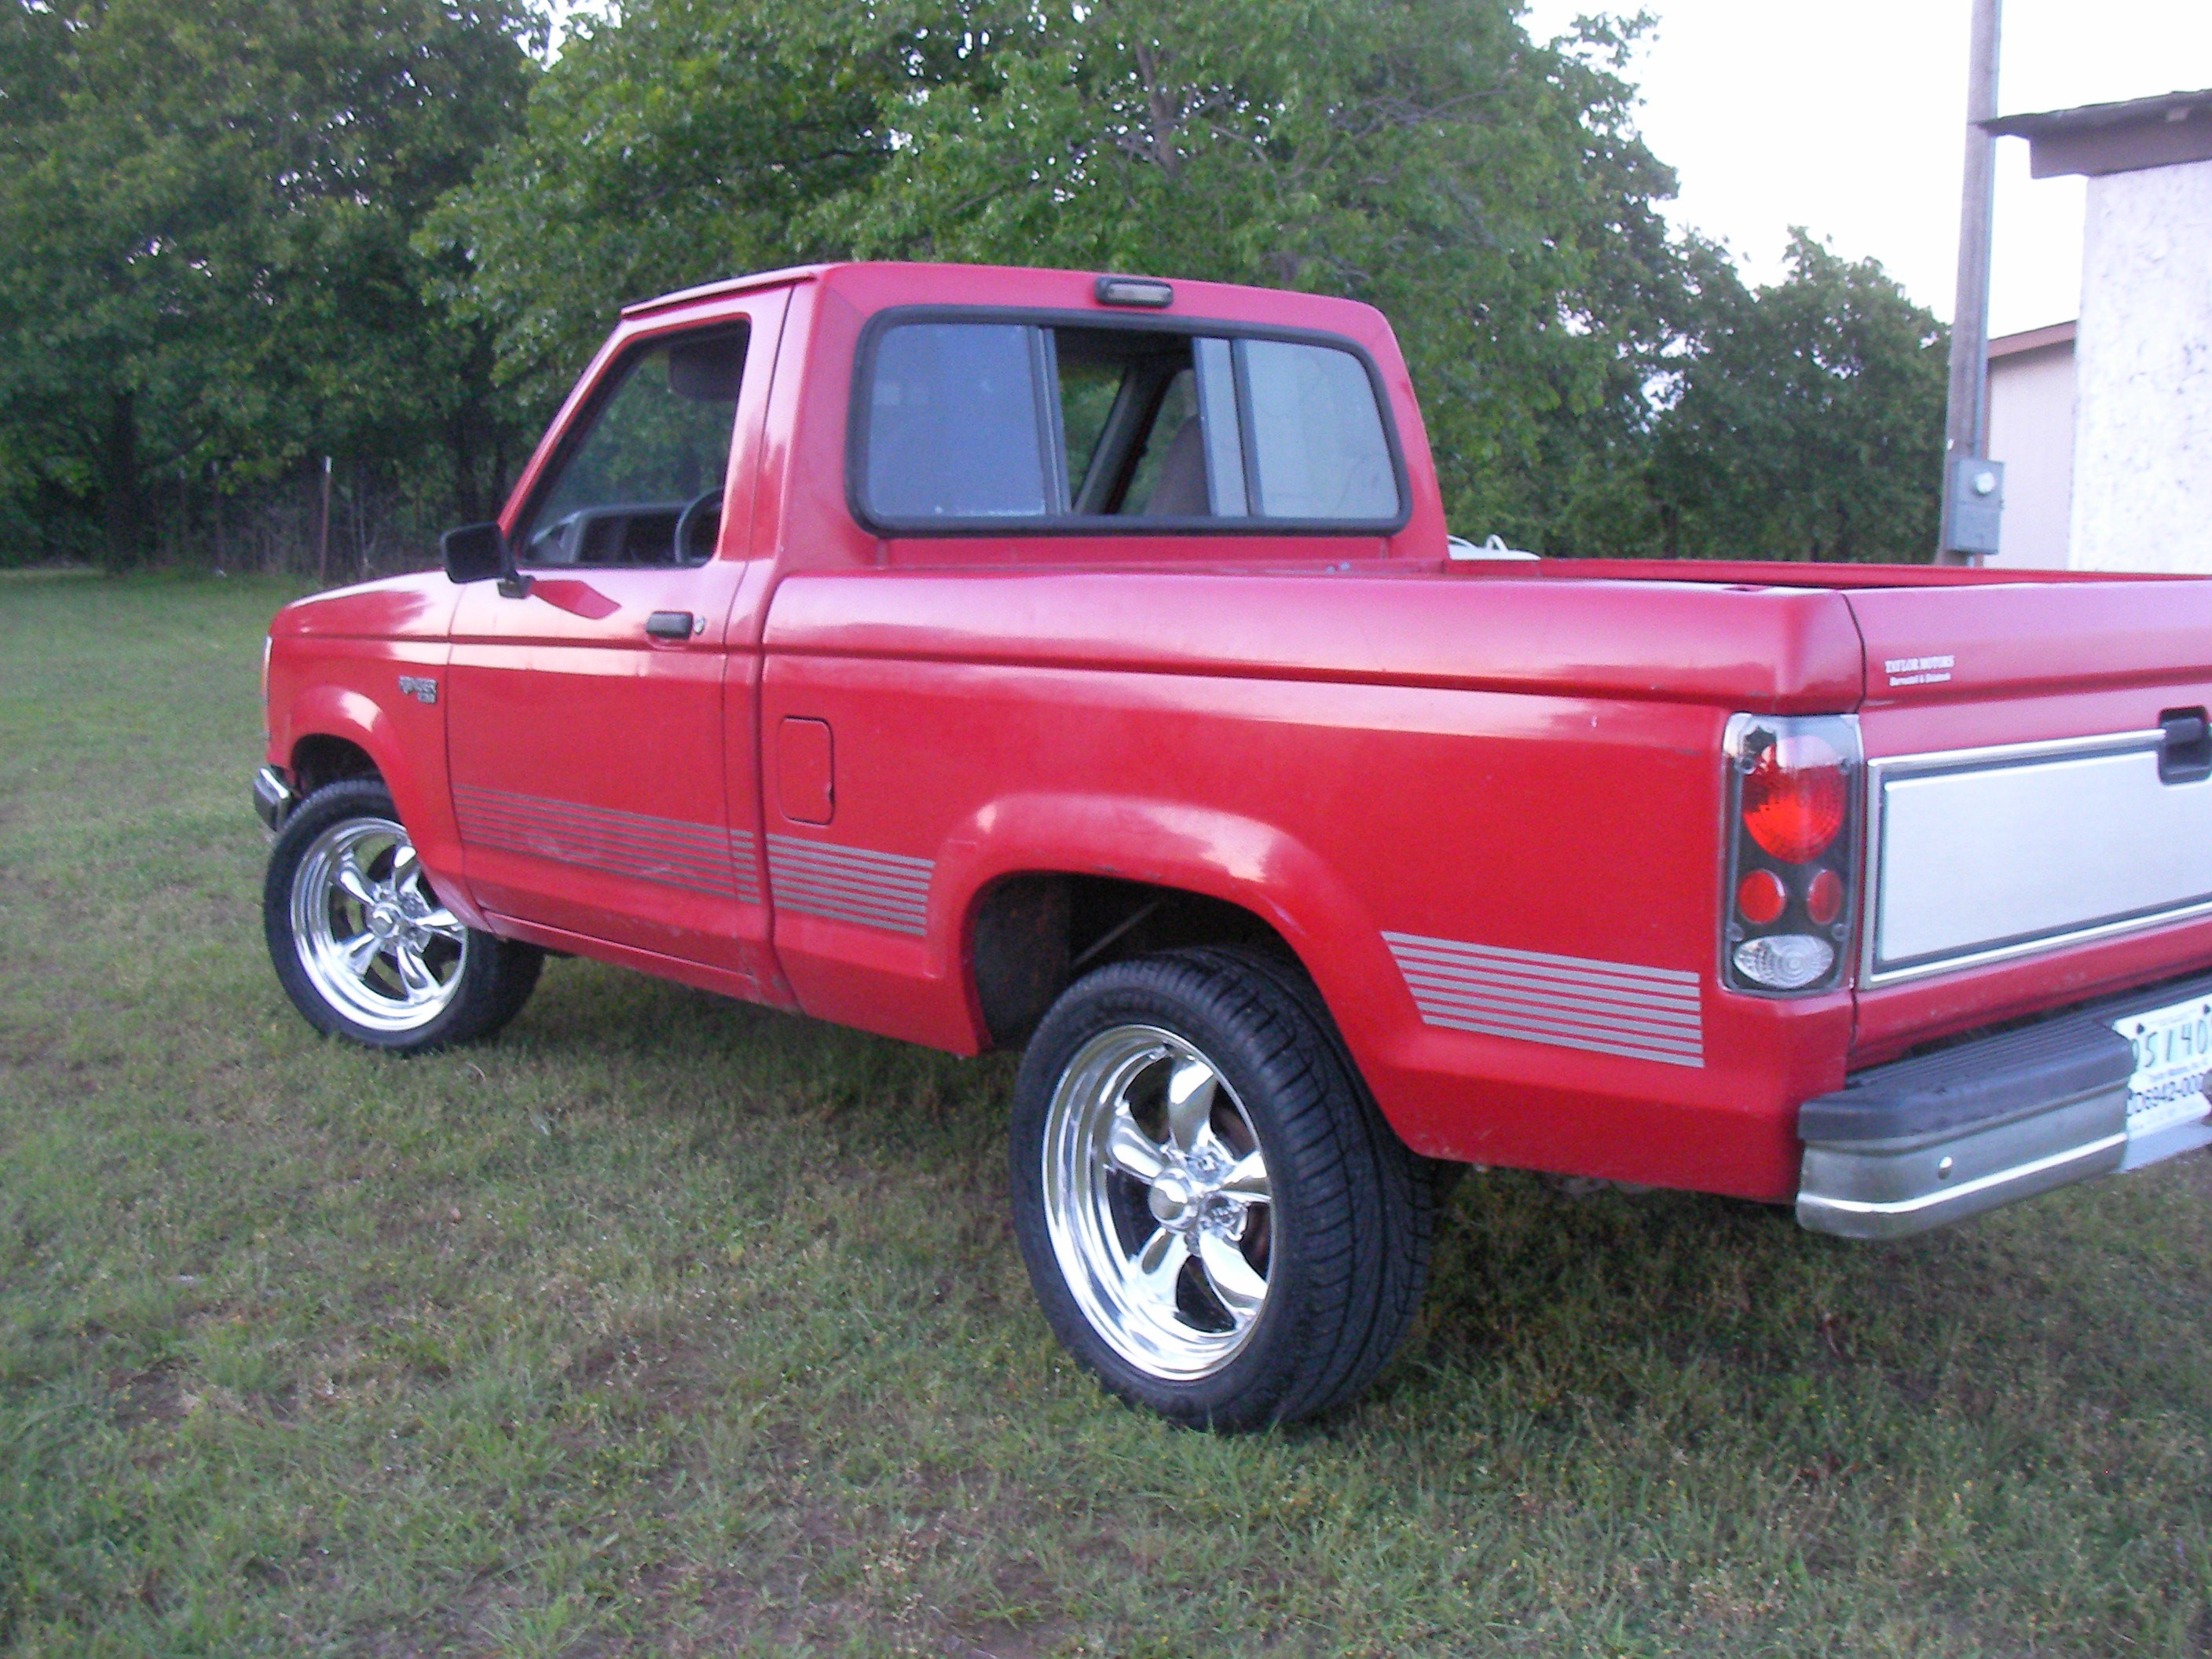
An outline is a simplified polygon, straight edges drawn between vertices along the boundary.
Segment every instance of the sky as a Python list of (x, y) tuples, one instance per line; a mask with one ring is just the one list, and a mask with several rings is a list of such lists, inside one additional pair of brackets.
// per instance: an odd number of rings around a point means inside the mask
[[(1790, 225), (1800, 223), (1850, 258), (1875, 257), (1915, 299), (1947, 320), (1954, 309), (1967, 72), (1969, 0), (1641, 0), (1657, 21), (1628, 71), (1644, 94), (1638, 123), (1650, 148), (1679, 173), (1680, 197), (1667, 208), (1670, 222), (1727, 240), (1752, 281), (1776, 280)], [(2212, 87), (2212, 0), (2002, 0), (1999, 107), (2007, 115)], [(1997, 336), (2075, 318), (2078, 307), (2084, 180), (2029, 179), (2026, 140), (1999, 140), (1990, 330)], [(1524, 24), (1540, 40), (1567, 31), (1577, 12), (1637, 10), (1635, 0), (1530, 0)]]

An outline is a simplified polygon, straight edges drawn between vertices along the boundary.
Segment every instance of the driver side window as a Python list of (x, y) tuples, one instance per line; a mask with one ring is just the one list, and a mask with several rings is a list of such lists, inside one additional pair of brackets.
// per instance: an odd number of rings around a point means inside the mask
[(522, 563), (540, 567), (672, 566), (702, 562), (712, 556), (719, 538), (721, 503), (746, 347), (746, 331), (741, 326), (649, 344), (627, 357), (579, 440), (568, 448), (519, 537)]

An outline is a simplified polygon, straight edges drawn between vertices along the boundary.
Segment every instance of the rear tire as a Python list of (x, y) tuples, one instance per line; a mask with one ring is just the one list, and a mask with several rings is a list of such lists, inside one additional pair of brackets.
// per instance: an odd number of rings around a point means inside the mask
[(276, 976), (296, 1007), (318, 1030), (374, 1048), (410, 1054), (488, 1036), (511, 1020), (526, 1000), (538, 977), (544, 953), (531, 946), (468, 927), (441, 902), (423, 873), (386, 786), (374, 779), (350, 779), (319, 789), (294, 811), (273, 846), (264, 890), (264, 932)]
[(1377, 1113), (1310, 983), (1293, 967), (1250, 951), (1202, 948), (1118, 963), (1091, 974), (1065, 993), (1041, 1024), (1020, 1067), (1013, 1104), (1011, 1155), (1014, 1223), (1033, 1286), (1056, 1336), (1117, 1395), (1182, 1423), (1231, 1431), (1289, 1422), (1327, 1410), (1363, 1390), (1393, 1353), (1417, 1309), (1431, 1250), (1434, 1166), (1407, 1151)]

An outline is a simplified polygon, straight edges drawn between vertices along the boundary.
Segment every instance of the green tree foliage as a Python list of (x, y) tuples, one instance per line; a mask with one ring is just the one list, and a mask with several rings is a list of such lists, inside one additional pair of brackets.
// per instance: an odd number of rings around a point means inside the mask
[(494, 150), (469, 185), (453, 192), (424, 234), (425, 243), (467, 249), (467, 276), (450, 291), (466, 315), (497, 327), (503, 377), (548, 409), (605, 334), (618, 304), (702, 281), (841, 251), (799, 237), (793, 220), (811, 202), (863, 183), (889, 152), (876, 112), (924, 68), (908, 65), (903, 46), (927, 61), (917, 31), (890, 21), (856, 33), (836, 0), (821, 6), (765, 0), (645, 0), (615, 23), (582, 20), (531, 96), (525, 130)]
[(0, 557), (57, 548), (70, 526), (124, 561), (149, 547), (149, 492), (173, 479), (295, 480), (325, 451), (381, 471), (460, 517), (489, 509), (513, 441), (530, 435), (627, 300), (746, 270), (848, 256), (1072, 265), (1346, 294), (1382, 307), (1407, 351), (1455, 527), (1548, 551), (1921, 558), (1932, 544), (1942, 384), (1940, 331), (1879, 272), (1800, 239), (1787, 282), (1752, 294), (1716, 249), (1668, 236), (1656, 210), (1674, 181), (1636, 135), (1626, 58), (1642, 22), (1585, 21), (1568, 41), (1534, 43), (1504, 0), (645, 0), (576, 31), (542, 76), (521, 49), (526, 0), (0, 0)]
[(605, 325), (612, 301), (749, 266), (850, 255), (1109, 268), (1308, 289), (1368, 299), (1390, 313), (1409, 351), (1457, 521), (1557, 545), (1648, 538), (1655, 521), (1633, 459), (1681, 288), (1654, 203), (1673, 182), (1632, 133), (1620, 34), (1593, 27), (1575, 51), (1533, 46), (1505, 0), (1125, 0), (1047, 7), (767, 0), (647, 0), (569, 44), (534, 96), (526, 126), (451, 204), (435, 229), (471, 249), (479, 313), (497, 325), (514, 374), (564, 380)]
[(1948, 331), (1872, 261), (1847, 262), (1800, 229), (1793, 233), (1785, 280), (1753, 292), (1711, 250), (1692, 250), (1702, 273), (1679, 398), (1656, 420), (1650, 485), (1661, 507), (1665, 550), (1680, 556), (1924, 561), (1936, 544), (1947, 386)]
[(97, 510), (106, 556), (128, 562), (148, 548), (148, 489), (218, 463), (234, 481), (271, 477), (320, 448), (378, 463), (422, 465), (426, 451), (451, 459), (457, 495), (477, 491), (477, 453), (494, 434), (489, 339), (453, 324), (424, 292), (440, 267), (456, 274), (458, 255), (410, 240), (434, 200), (462, 182), (522, 103), (530, 68), (505, 0), (0, 0), (0, 499), (37, 511), (49, 547), (75, 516)]

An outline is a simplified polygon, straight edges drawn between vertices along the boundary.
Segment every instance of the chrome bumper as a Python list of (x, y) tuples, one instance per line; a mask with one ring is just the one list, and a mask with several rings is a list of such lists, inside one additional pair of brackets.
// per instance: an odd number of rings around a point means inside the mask
[(2108, 1023), (2124, 1013), (2185, 1000), (2192, 988), (2176, 986), (2061, 1014), (2038, 1024), (1872, 1069), (1850, 1079), (1844, 1090), (1807, 1102), (1800, 1109), (1798, 1133), (1804, 1145), (1796, 1217), (1808, 1230), (1860, 1239), (1892, 1239), (1931, 1229), (2061, 1186), (2212, 1144), (2212, 1126), (2194, 1122), (2130, 1143), (2125, 1122), (2135, 1052)]
[(252, 791), (255, 811), (271, 835), (280, 830), (297, 800), (295, 793), (280, 772), (275, 767), (265, 765), (257, 770), (252, 778)]

